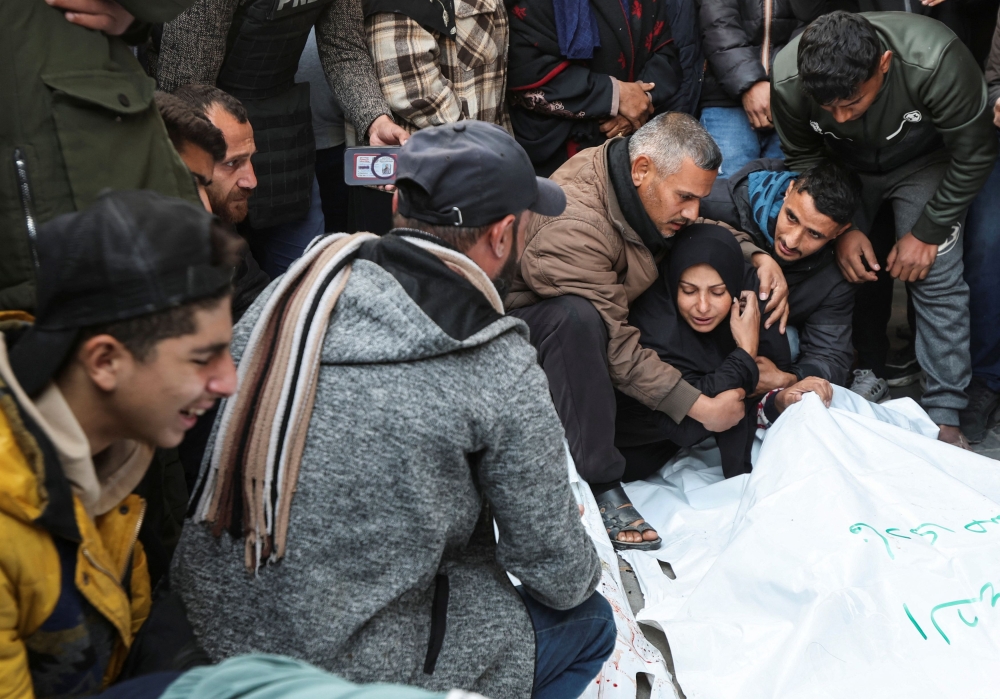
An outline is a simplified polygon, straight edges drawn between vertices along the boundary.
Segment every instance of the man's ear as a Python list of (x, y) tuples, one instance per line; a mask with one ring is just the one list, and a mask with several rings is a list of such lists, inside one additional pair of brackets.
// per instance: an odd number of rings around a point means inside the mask
[(392, 212), (394, 216), (398, 211), (398, 204), (399, 190), (397, 189), (393, 192), (392, 199)]
[(850, 230), (854, 228), (852, 222), (847, 222), (840, 227), (835, 234), (833, 240)]
[(631, 163), (631, 172), (633, 183), (637, 187), (641, 186), (643, 181), (654, 173), (655, 167), (648, 156), (641, 154)]
[(508, 215), (491, 225), (487, 233), (487, 237), (492, 254), (501, 260), (505, 260), (510, 253), (510, 251), (515, 245), (513, 224), (516, 217), (513, 215)]
[(122, 343), (112, 336), (107, 334), (101, 334), (93, 337), (84, 342), (79, 348), (73, 361), (77, 363), (82, 369), (84, 374), (101, 390), (105, 392), (111, 392), (116, 389), (122, 377), (122, 373), (130, 363), (134, 363), (135, 359), (129, 351)]
[(888, 50), (883, 53), (880, 59), (880, 63), (879, 67), (880, 71), (884, 74), (888, 71), (891, 61), (893, 54), (892, 50)]

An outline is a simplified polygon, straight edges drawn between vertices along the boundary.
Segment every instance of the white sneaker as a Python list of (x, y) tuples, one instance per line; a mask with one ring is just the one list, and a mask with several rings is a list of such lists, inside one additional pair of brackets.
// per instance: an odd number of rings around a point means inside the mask
[(888, 392), (889, 388), (887, 382), (883, 379), (876, 377), (872, 371), (868, 369), (858, 369), (853, 371), (854, 379), (850, 387), (851, 391), (856, 393), (871, 402), (877, 402), (883, 398)]

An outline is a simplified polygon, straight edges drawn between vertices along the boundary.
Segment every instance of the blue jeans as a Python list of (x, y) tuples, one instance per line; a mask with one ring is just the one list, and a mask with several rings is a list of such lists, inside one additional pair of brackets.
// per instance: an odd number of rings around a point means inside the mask
[(253, 229), (254, 255), (262, 269), (273, 279), (283, 274), (292, 263), (301, 256), (308, 244), (316, 237), (325, 234), (325, 221), (323, 213), (322, 200), (318, 181), (314, 176), (309, 213), (305, 219), (259, 229)]
[(700, 121), (719, 146), (723, 157), (719, 177), (727, 178), (732, 176), (753, 160), (760, 158), (784, 158), (777, 133), (773, 129), (761, 131), (753, 129), (745, 112), (741, 107), (707, 107), (703, 109)]
[(578, 607), (563, 611), (552, 609), (533, 598), (519, 585), (515, 589), (520, 593), (534, 626), (536, 642), (536, 661), (532, 699), (566, 699), (580, 696), (589, 683), (595, 679), (614, 648), (617, 632), (612, 610), (607, 601), (597, 591)]
[(968, 210), (964, 245), (965, 279), (970, 288), (971, 353), (973, 375), (985, 381), (988, 387), (995, 392), (1000, 392), (1000, 272), (1000, 174), (1000, 161), (998, 161), (983, 188)]

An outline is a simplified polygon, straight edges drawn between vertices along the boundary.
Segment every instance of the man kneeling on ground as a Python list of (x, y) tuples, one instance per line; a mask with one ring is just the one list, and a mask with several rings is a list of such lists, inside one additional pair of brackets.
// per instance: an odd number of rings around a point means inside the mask
[[(614, 647), (615, 629), (609, 604), (595, 592), (601, 564), (580, 520), (568, 481), (563, 431), (522, 321), (504, 315), (498, 287), (507, 286), (523, 248), (525, 211), (556, 216), (566, 204), (558, 185), (535, 177), (530, 160), (515, 140), (500, 127), (473, 120), (414, 133), (399, 153), (396, 229), (380, 239), (368, 234), (323, 237), (258, 299), (236, 329), (235, 349), (245, 381), (240, 394), (223, 408), (195, 496), (195, 523), (187, 523), (172, 570), (200, 642), (215, 660), (247, 652), (286, 653), (358, 682), (400, 682), (437, 690), (455, 687), (494, 697), (576, 697), (591, 682)], [(515, 589), (505, 571), (522, 581)]]
[(146, 509), (145, 500), (130, 492), (144, 477), (155, 447), (175, 447), (200, 414), (236, 389), (236, 373), (229, 351), (231, 270), (238, 257), (239, 242), (198, 206), (144, 190), (104, 194), (87, 210), (58, 217), (41, 227), (38, 237), (38, 320), (17, 312), (0, 313), (0, 542), (0, 695), (22, 697), (72, 697), (92, 694), (119, 677), (130, 647), (134, 648), (151, 608), (150, 580), (143, 546), (137, 539)]
[[(757, 356), (760, 377), (757, 393), (788, 387), (809, 376), (820, 377), (834, 384), (845, 386), (853, 359), (851, 332), (856, 287), (845, 280), (835, 260), (834, 240), (851, 228), (851, 219), (860, 203), (860, 181), (854, 173), (831, 160), (824, 160), (801, 173), (788, 172), (781, 160), (762, 159), (751, 162), (731, 178), (717, 180), (710, 195), (702, 201), (702, 211), (706, 216), (729, 224), (751, 234), (756, 245), (770, 254), (781, 266), (789, 288), (789, 308), (788, 333), (793, 363), (790, 372), (781, 372), (768, 358)], [(877, 401), (888, 389), (883, 380), (881, 394), (867, 397)]]
[[(627, 139), (612, 139), (604, 145), (580, 152), (551, 176), (566, 189), (568, 203), (565, 213), (557, 217), (533, 216), (528, 226), (526, 248), (506, 306), (528, 323), (578, 470), (594, 492), (615, 548), (658, 548), (661, 539), (632, 506), (620, 484), (626, 462), (615, 446), (616, 389), (679, 423), (688, 415), (712, 432), (726, 432), (744, 418), (743, 389), (728, 390), (710, 399), (682, 378), (681, 373), (639, 342), (640, 331), (629, 323), (629, 307), (658, 277), (658, 264), (669, 256), (673, 236), (685, 226), (699, 222), (699, 200), (710, 193), (722, 158), (717, 145), (693, 116), (672, 112), (653, 119)], [(783, 332), (787, 312), (787, 288), (779, 266), (768, 254), (753, 245), (748, 235), (736, 232), (746, 259), (757, 268), (762, 298), (769, 298), (767, 327), (778, 321)]]

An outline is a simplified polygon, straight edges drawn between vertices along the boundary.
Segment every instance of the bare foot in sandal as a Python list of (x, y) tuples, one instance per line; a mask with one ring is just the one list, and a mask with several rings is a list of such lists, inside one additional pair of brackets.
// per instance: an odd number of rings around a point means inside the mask
[(632, 505), (622, 487), (618, 486), (600, 494), (596, 498), (606, 529), (614, 547), (620, 549), (654, 550), (659, 548), (661, 540), (657, 533), (639, 514)]

